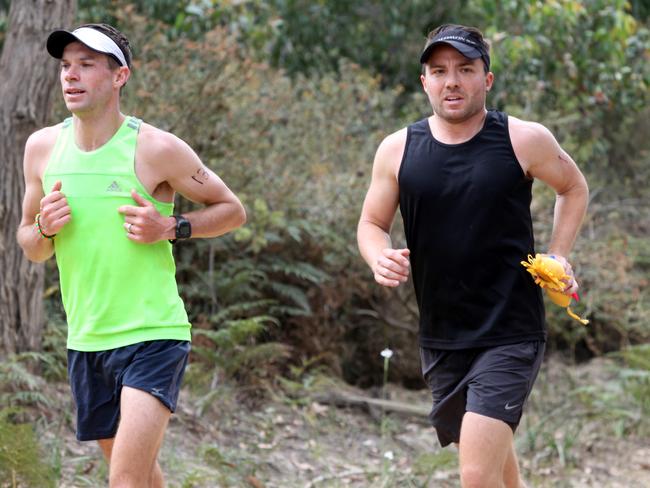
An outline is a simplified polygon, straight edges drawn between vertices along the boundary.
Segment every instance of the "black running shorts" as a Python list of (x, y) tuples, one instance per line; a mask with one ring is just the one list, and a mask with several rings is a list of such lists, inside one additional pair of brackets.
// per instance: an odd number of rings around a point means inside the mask
[(173, 413), (175, 409), (191, 346), (188, 341), (168, 340), (153, 340), (105, 351), (87, 352), (68, 350), (68, 374), (73, 396), (77, 407), (77, 439), (82, 441), (111, 438), (115, 436), (119, 422), (121, 390), (124, 385), (147, 392), (155, 397)]
[(432, 393), (433, 407), (429, 417), (436, 430), (440, 443), (443, 447), (453, 442), (459, 442), (461, 425), (465, 412), (472, 412), (500, 420), (508, 424), (514, 432), (521, 418), (525, 401), (528, 397), (538, 373), (544, 355), (545, 345), (544, 341), (531, 341), (499, 346), (459, 350), (444, 350), (420, 348), (423, 375)]

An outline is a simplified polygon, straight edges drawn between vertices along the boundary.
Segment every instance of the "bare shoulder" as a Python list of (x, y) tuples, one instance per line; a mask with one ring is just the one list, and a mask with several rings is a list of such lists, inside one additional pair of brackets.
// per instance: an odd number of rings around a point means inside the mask
[(406, 144), (407, 128), (403, 128), (385, 137), (378, 147), (378, 151), (387, 156), (398, 156), (401, 158)]
[(29, 136), (25, 145), (24, 161), (25, 171), (40, 175), (42, 174), (48, 161), (62, 127), (62, 122), (56, 125), (43, 128), (36, 131)]
[(513, 148), (516, 156), (525, 172), (528, 173), (530, 168), (537, 163), (546, 159), (558, 151), (559, 145), (550, 130), (540, 123), (522, 120), (509, 115), (508, 122), (509, 132)]
[(26, 150), (35, 153), (49, 152), (53, 147), (60, 132), (62, 125), (62, 123), (56, 125), (43, 128), (36, 131), (29, 136), (26, 142)]
[(184, 173), (197, 171), (202, 165), (200, 159), (187, 143), (172, 133), (158, 128), (149, 124), (143, 123), (140, 128), (136, 151), (136, 171), (139, 177), (153, 188), (157, 187), (162, 181), (169, 181)]
[(375, 158), (375, 169), (389, 171), (397, 176), (406, 145), (407, 133), (407, 128), (403, 128), (385, 137), (378, 147)]
[(508, 122), (510, 135), (513, 145), (526, 146), (548, 143), (556, 140), (550, 130), (540, 123), (522, 120), (509, 115)]
[(167, 131), (158, 128), (150, 124), (142, 123), (138, 136), (138, 153), (146, 159), (154, 161), (164, 161), (170, 158), (174, 158), (180, 153), (191, 150), (187, 144), (182, 139)]

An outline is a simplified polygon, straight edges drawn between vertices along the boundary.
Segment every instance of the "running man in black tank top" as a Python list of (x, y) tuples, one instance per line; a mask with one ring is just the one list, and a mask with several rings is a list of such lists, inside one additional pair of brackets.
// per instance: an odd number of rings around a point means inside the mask
[[(524, 487), (513, 446), (513, 436), (542, 360), (545, 342), (544, 310), (540, 292), (519, 262), (535, 252), (530, 209), (532, 181), (537, 178), (557, 192), (552, 236), (547, 251), (562, 263), (569, 278), (564, 292), (569, 295), (578, 289), (568, 257), (585, 214), (588, 197), (587, 183), (575, 163), (544, 126), (486, 109), (486, 96), (493, 84), (488, 46), (479, 30), (459, 25), (443, 25), (430, 33), (420, 60), (423, 66), (421, 80), (434, 114), (385, 138), (376, 152), (371, 180), (358, 227), (359, 248), (379, 284), (394, 288), (407, 281), (411, 270), (420, 313), (419, 336), (423, 373), (434, 397), (431, 418), (441, 444), (458, 443), (462, 487)], [(398, 205), (404, 222), (407, 248), (393, 249), (389, 233)]]

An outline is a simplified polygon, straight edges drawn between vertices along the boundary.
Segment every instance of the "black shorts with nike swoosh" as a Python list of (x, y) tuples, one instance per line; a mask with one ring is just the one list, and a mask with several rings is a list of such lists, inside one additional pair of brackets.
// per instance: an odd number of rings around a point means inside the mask
[(508, 424), (514, 432), (518, 425), (522, 415), (524, 405), (531, 391), (541, 365), (545, 348), (545, 341), (528, 341), (507, 345), (459, 350), (420, 349), (423, 375), (432, 393), (433, 407), (429, 417), (436, 430), (440, 443), (443, 447), (453, 442), (459, 442), (461, 425), (465, 412), (472, 412), (500, 420)]

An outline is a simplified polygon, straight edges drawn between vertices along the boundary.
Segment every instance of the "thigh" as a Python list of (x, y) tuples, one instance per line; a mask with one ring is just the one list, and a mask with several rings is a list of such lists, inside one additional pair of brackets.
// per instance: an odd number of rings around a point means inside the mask
[(121, 394), (121, 418), (118, 430), (113, 443), (110, 461), (110, 472), (111, 482), (126, 479), (131, 481), (140, 480), (144, 483), (151, 477), (156, 460), (171, 413), (160, 401), (148, 393), (128, 386), (123, 386)]
[(483, 486), (502, 486), (504, 468), (513, 448), (513, 432), (507, 424), (499, 420), (471, 412), (467, 412), (464, 417), (462, 425), (459, 446), (459, 458), (461, 477), (482, 480)]

